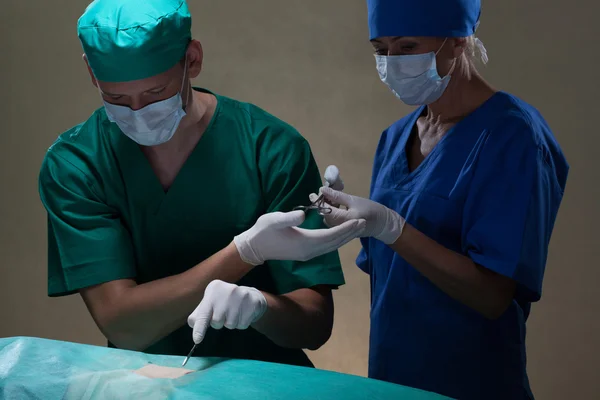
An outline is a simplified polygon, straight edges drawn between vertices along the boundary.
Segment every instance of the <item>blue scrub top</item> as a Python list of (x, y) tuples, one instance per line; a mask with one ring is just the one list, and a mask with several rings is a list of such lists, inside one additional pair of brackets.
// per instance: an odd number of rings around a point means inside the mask
[(526, 372), (525, 327), (531, 303), (540, 299), (549, 241), (566, 183), (569, 167), (547, 124), (537, 110), (515, 97), (499, 91), (478, 109), (453, 127), (416, 170), (409, 172), (405, 147), (418, 118), (424, 111), (423, 106), (383, 131), (375, 157), (370, 198), (395, 210), (417, 229), (447, 248), (468, 256), (477, 264), (513, 279), (518, 283), (516, 294), (508, 310), (497, 320), (490, 320), (448, 296), (383, 243), (371, 238), (362, 240), (363, 247), (356, 264), (370, 275), (372, 304), (369, 367), (370, 377), (435, 392), (459, 399), (533, 399)]

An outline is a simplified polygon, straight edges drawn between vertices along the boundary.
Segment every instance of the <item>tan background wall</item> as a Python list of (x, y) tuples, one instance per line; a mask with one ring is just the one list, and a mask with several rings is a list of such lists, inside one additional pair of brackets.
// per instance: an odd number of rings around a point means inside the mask
[[(485, 0), (480, 36), (488, 48), (491, 63), (482, 72), (497, 87), (514, 93), (537, 106), (548, 119), (572, 166), (567, 191), (553, 237), (542, 301), (533, 307), (528, 332), (530, 378), (538, 399), (600, 399), (599, 359), (600, 353), (599, 300), (596, 289), (600, 279), (600, 194), (598, 189), (600, 166), (600, 133), (597, 127), (599, 85), (597, 69), (600, 7), (592, 1)], [(255, 103), (296, 126), (309, 139), (321, 169), (332, 162), (340, 166), (349, 192), (367, 196), (373, 152), (382, 129), (411, 110), (396, 100), (378, 80), (367, 37), (366, 8), (364, 0), (210, 1), (188, 0), (194, 16), (194, 36), (202, 41), (205, 51), (205, 70), (195, 83), (229, 96)], [(51, 300), (46, 297), (46, 237), (45, 214), (37, 195), (37, 174), (45, 150), (62, 131), (85, 119), (100, 103), (81, 60), (81, 51), (76, 35), (76, 21), (88, 1), (36, 1), (2, 0), (0, 11), (0, 82), (2, 102), (0, 115), (0, 336), (28, 335), (99, 344), (104, 342), (78, 296)], [(336, 293), (336, 324), (333, 338), (324, 348), (311, 355), (318, 367), (365, 375), (367, 362), (369, 279), (352, 264), (359, 247), (355, 242), (341, 250), (348, 284)]]

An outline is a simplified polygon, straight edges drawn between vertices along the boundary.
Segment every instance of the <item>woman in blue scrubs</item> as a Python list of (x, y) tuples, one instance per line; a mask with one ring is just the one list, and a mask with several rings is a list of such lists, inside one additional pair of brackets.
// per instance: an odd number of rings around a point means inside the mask
[(487, 61), (484, 47), (474, 35), (480, 16), (480, 0), (368, 0), (370, 39), (375, 50), (376, 66), (382, 81), (403, 101), (418, 108), (383, 131), (375, 156), (370, 201), (327, 188), (321, 188), (331, 205), (341, 204), (325, 220), (330, 227), (351, 219), (365, 218), (367, 225), (357, 265), (370, 276), (372, 294), (369, 377), (427, 390), (460, 399), (533, 399), (526, 371), (525, 326), (531, 303), (540, 299), (549, 241), (570, 168), (546, 122), (535, 108), (512, 95), (495, 89), (481, 77), (474, 65), (475, 49)]

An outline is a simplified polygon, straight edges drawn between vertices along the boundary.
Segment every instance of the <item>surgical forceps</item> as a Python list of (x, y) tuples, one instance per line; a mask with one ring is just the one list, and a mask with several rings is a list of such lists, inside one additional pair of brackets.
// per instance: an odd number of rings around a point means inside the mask
[(330, 207), (326, 207), (325, 199), (323, 193), (313, 202), (307, 206), (298, 206), (293, 209), (294, 211), (301, 210), (305, 212), (305, 213), (312, 209), (317, 210), (320, 216), (324, 216), (329, 214), (333, 211)]

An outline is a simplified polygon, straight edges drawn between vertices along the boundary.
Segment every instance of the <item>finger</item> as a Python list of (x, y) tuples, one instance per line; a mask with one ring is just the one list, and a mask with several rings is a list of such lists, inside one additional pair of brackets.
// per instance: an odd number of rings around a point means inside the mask
[(237, 322), (237, 329), (243, 330), (247, 329), (250, 325), (252, 321), (254, 314), (253, 310), (254, 306), (249, 300), (242, 305), (239, 315), (240, 316)]
[(230, 311), (227, 315), (225, 319), (225, 325), (224, 323), (225, 328), (232, 330), (238, 328), (241, 312), (240, 308), (238, 308), (234, 310), (236, 311)]
[(223, 328), (226, 316), (225, 310), (213, 310), (212, 318), (210, 324), (211, 327), (218, 330)]
[(334, 228), (312, 231), (318, 235), (318, 239), (314, 239), (314, 243), (311, 247), (312, 250), (307, 259), (311, 259), (316, 257), (333, 251), (341, 247), (350, 241), (360, 236), (364, 231), (366, 227), (366, 220), (350, 220)]
[(323, 194), (330, 204), (340, 204), (345, 206), (349, 206), (351, 202), (352, 196), (340, 191), (334, 190), (328, 187), (322, 187), (320, 192)]
[(340, 172), (338, 168), (334, 165), (329, 165), (325, 172), (324, 177), (329, 186), (335, 190), (339, 190), (340, 191), (344, 189), (344, 185), (342, 180), (340, 176)]
[(365, 229), (366, 225), (366, 221), (363, 219), (355, 220), (350, 220), (330, 229), (326, 236), (322, 238), (322, 243), (344, 243), (353, 238), (358, 237), (362, 234)]
[(329, 185), (327, 186), (331, 186), (335, 184), (339, 179), (339, 177), (340, 173), (338, 168), (334, 165), (329, 165), (326, 169), (324, 176), (325, 179)]
[(300, 235), (315, 245), (325, 242), (331, 242), (335, 240), (335, 238), (349, 234), (354, 234), (358, 235), (363, 232), (366, 225), (365, 220), (351, 219), (335, 227), (326, 229), (312, 229), (294, 228)]
[(360, 218), (356, 224), (353, 228), (336, 237), (332, 240), (330, 245), (333, 249), (337, 249), (343, 246), (349, 242), (357, 238), (362, 236), (366, 228), (366, 220)]
[(270, 221), (272, 228), (279, 229), (287, 227), (298, 226), (304, 222), (305, 218), (305, 212), (301, 210), (284, 213), (280, 212), (272, 213), (272, 221)]
[(345, 223), (350, 229), (343, 231), (337, 235), (321, 241), (319, 247), (315, 246), (315, 253), (313, 258), (319, 255), (328, 253), (336, 250), (358, 237), (360, 237), (366, 226), (366, 221), (362, 220), (353, 220)]
[[(319, 198), (320, 196), (317, 194), (313, 193), (309, 195), (309, 200), (311, 203), (315, 203)], [(339, 204), (336, 204), (332, 202), (330, 203), (326, 201), (325, 200), (325, 204), (330, 207), (339, 207)]]
[(212, 318), (212, 308), (208, 308), (207, 310), (197, 314), (197, 316), (188, 318), (188, 325), (193, 328), (193, 333), (192, 337), (195, 344), (201, 343), (204, 338), (209, 325)]
[(196, 308), (188, 317), (187, 321), (189, 328), (193, 328), (197, 320), (207, 315), (212, 316), (212, 309), (211, 302), (208, 297), (205, 296), (198, 306)]
[(354, 219), (350, 214), (349, 210), (340, 209), (330, 205), (331, 211), (329, 214), (324, 214), (324, 221), (327, 227), (332, 228), (338, 226), (349, 220)]

